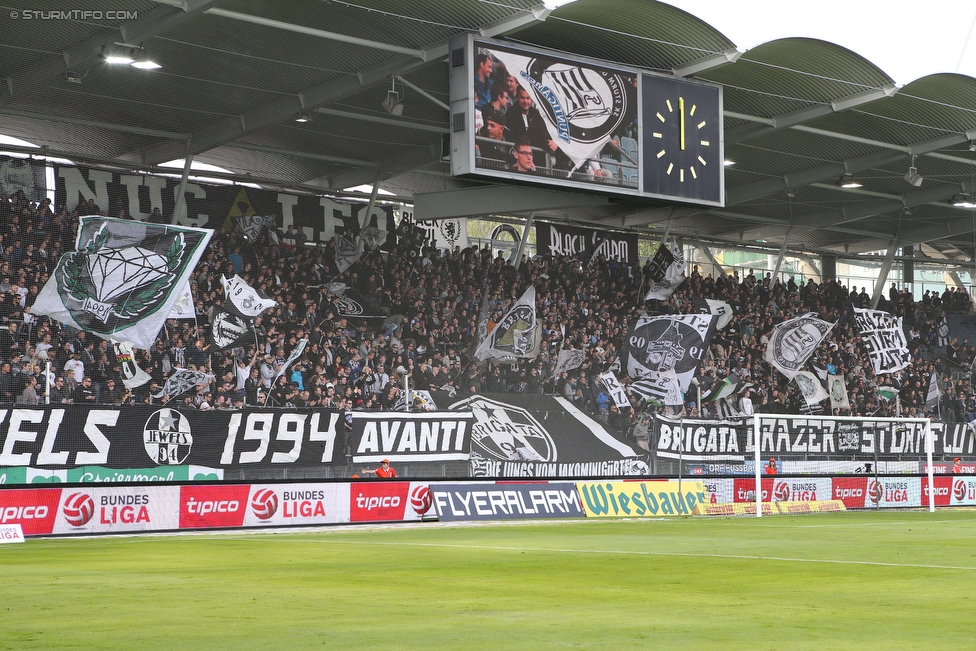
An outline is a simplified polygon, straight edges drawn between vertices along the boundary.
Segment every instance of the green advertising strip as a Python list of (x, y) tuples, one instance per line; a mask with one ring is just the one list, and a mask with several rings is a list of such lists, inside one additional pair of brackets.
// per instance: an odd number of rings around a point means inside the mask
[(64, 470), (54, 470), (23, 467), (0, 468), (0, 484), (91, 483), (164, 482), (207, 481), (218, 481), (223, 479), (223, 470), (195, 465), (183, 465), (148, 468), (122, 469), (107, 468), (99, 466), (85, 466)]
[(688, 481), (662, 480), (660, 481), (625, 481), (577, 482), (577, 488), (587, 517), (652, 517), (686, 515), (691, 515), (696, 505), (706, 501), (704, 485), (701, 481)]

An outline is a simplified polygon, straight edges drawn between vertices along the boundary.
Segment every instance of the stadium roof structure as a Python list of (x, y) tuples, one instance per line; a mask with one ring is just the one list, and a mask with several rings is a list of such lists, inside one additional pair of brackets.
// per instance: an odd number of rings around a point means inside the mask
[[(726, 160), (726, 206), (706, 208), (648, 200), (526, 189), (536, 218), (656, 233), (670, 224), (670, 233), (721, 246), (781, 246), (788, 233), (788, 249), (844, 256), (921, 244), (926, 257), (972, 262), (975, 250), (976, 79), (958, 74), (931, 74), (900, 87), (873, 63), (838, 45), (805, 37), (765, 42), (745, 52), (707, 23), (670, 5), (649, 0), (582, 0), (551, 10), (536, 0), (292, 0), (287, 2), (180, 0), (82, 0), (71, 5), (103, 13), (71, 19), (9, 19), (5, 8), (0, 45), (0, 131), (45, 146), (45, 153), (125, 169), (159, 170), (162, 162), (187, 158), (233, 170), (233, 178), (269, 186), (327, 193), (373, 183), (403, 199), (459, 207), (459, 212), (514, 214), (484, 191), (491, 183), (451, 176), (444, 142), (449, 134), (447, 40), (462, 32), (564, 51), (723, 86)], [(155, 71), (106, 64), (103, 57), (112, 47), (127, 47), (137, 56), (149, 56), (163, 67)], [(381, 108), (394, 76), (405, 94), (402, 117)], [(59, 11), (64, 3), (14, 0), (25, 11)], [(854, 175), (862, 187), (842, 189), (836, 181), (846, 174)], [(924, 182), (918, 188), (905, 178), (913, 162)]]

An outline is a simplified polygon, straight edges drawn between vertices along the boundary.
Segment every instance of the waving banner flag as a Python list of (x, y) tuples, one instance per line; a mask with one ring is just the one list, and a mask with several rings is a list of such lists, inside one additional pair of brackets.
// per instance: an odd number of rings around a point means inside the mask
[(237, 222), (244, 234), (246, 239), (252, 242), (256, 241), (264, 231), (265, 228), (274, 228), (276, 223), (276, 215), (241, 215), (235, 218)]
[(896, 318), (885, 311), (854, 308), (855, 320), (860, 337), (868, 350), (872, 365), (876, 374), (896, 372), (910, 365), (910, 356), (901, 317)]
[(615, 405), (619, 408), (628, 408), (632, 406), (626, 395), (625, 390), (613, 373), (610, 372), (599, 375), (599, 379), (603, 382), (607, 389), (610, 396), (613, 400)]
[(764, 357), (766, 361), (775, 367), (791, 380), (807, 361), (834, 325), (815, 317), (812, 312), (776, 325), (767, 345)]
[(291, 352), (289, 356), (278, 371), (273, 380), (272, 386), (276, 383), (278, 378), (282, 376), (293, 363), (302, 356), (308, 343), (308, 338), (299, 341), (295, 348)]
[(354, 242), (342, 236), (336, 236), (336, 243), (335, 263), (339, 274), (343, 273), (347, 270), (361, 258), (365, 251), (364, 242), (362, 236), (357, 236)]
[(191, 288), (189, 282), (187, 282), (180, 293), (179, 297), (173, 306), (167, 318), (179, 320), (196, 320), (195, 308), (192, 296)]
[(560, 372), (573, 370), (582, 366), (585, 355), (585, 351), (581, 349), (569, 349), (558, 351), (556, 366), (554, 372), (554, 376), (559, 376)]
[(254, 340), (254, 333), (251, 327), (251, 322), (225, 310), (215, 307), (211, 319), (211, 342), (214, 350), (219, 351), (237, 347)]
[(387, 240), (389, 232), (370, 225), (363, 228), (361, 232), (361, 235), (366, 246), (373, 250), (383, 245)]
[(733, 309), (727, 302), (718, 300), (692, 297), (691, 302), (696, 312), (702, 314), (712, 314), (718, 317), (716, 329), (721, 330), (725, 328), (731, 320), (733, 316)]
[(336, 292), (333, 301), (337, 309), (337, 317), (369, 319), (381, 319), (388, 316), (388, 311), (380, 308), (361, 294), (353, 289), (346, 287), (340, 292)]
[(945, 395), (941, 379), (936, 371), (933, 371), (930, 377), (930, 381), (927, 390), (925, 406), (930, 408), (933, 407), (938, 406), (940, 399)]
[(627, 375), (633, 378), (641, 378), (641, 394), (649, 393), (662, 399), (674, 394), (673, 382), (681, 392), (686, 393), (714, 334), (717, 316), (689, 314), (646, 317), (640, 317), (632, 322), (625, 348)]
[(160, 392), (152, 396), (155, 398), (161, 398), (167, 396), (174, 398), (196, 388), (199, 384), (209, 384), (215, 377), (211, 374), (207, 374), (200, 371), (179, 368), (174, 374), (167, 378)]
[(530, 286), (511, 309), (488, 334), (474, 355), (480, 360), (491, 358), (522, 358), (533, 359), (539, 355), (541, 341), (541, 325), (537, 322), (535, 305), (536, 291), (534, 286)]
[(676, 241), (672, 240), (671, 247), (666, 246), (663, 241), (652, 259), (650, 267), (649, 290), (644, 300), (656, 299), (661, 300), (667, 299), (685, 279), (685, 260), (682, 252)]
[(793, 379), (797, 385), (807, 405), (812, 407), (824, 401), (829, 395), (820, 382), (816, 375), (808, 371), (798, 371)]
[(96, 216), (82, 216), (74, 250), (63, 254), (32, 308), (35, 314), (43, 314), (76, 328), (88, 331), (104, 339), (121, 338), (131, 342), (135, 348), (150, 349), (212, 235), (212, 230), (170, 225), (162, 225)]
[(221, 280), (225, 294), (224, 309), (236, 314), (245, 319), (251, 319), (259, 315), (263, 312), (276, 306), (277, 302), (267, 297), (252, 287), (239, 276), (235, 275), (230, 281), (225, 276), (221, 276)]
[(828, 375), (828, 381), (829, 395), (832, 409), (851, 409), (845, 382), (843, 375)]
[(146, 383), (151, 380), (151, 376), (141, 369), (135, 361), (131, 342), (117, 341), (113, 339), (111, 341), (113, 345), (117, 361), (120, 365), (122, 378), (124, 386), (129, 389), (133, 389)]

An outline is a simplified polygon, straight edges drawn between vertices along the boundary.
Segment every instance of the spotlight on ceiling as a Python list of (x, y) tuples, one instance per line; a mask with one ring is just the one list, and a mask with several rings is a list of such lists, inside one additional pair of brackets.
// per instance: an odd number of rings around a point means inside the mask
[(959, 193), (954, 195), (950, 201), (952, 206), (962, 208), (976, 208), (976, 203), (971, 195), (967, 193)]
[(912, 162), (910, 167), (904, 178), (908, 183), (915, 187), (920, 187), (923, 181), (923, 177), (918, 172), (915, 166), (916, 155), (912, 155)]
[(398, 117), (402, 116), (403, 110), (403, 99), (401, 93), (396, 91), (396, 82), (395, 77), (392, 80), (392, 87), (390, 91), (388, 91), (386, 98), (382, 103), (383, 108), (392, 115)]
[(862, 187), (862, 184), (855, 180), (852, 174), (846, 173), (841, 176), (837, 183), (839, 187), (851, 189), (854, 188), (858, 188)]
[(301, 111), (299, 115), (295, 121), (300, 123), (304, 123), (311, 122), (314, 118), (314, 111)]
[(725, 167), (729, 167), (735, 165), (735, 161), (728, 159), (727, 159), (722, 162)]
[(134, 62), (132, 60), (131, 66), (139, 69), (150, 70), (161, 68), (161, 65), (152, 60), (144, 50), (140, 50), (135, 56)]
[(113, 44), (109, 45), (103, 46), (100, 57), (108, 64), (117, 65), (128, 65), (134, 62), (133, 54), (131, 48), (126, 47)]

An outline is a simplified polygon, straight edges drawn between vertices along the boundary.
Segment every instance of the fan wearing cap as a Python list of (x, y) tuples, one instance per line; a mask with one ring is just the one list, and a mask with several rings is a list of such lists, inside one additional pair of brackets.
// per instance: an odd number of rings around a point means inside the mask
[(363, 474), (373, 474), (378, 478), (382, 478), (387, 479), (396, 478), (397, 474), (394, 468), (390, 464), (389, 459), (383, 459), (379, 468), (373, 469), (363, 469)]
[(951, 470), (952, 474), (957, 474), (962, 473), (961, 458), (957, 457), (953, 459)]
[(771, 457), (768, 461), (764, 469), (765, 474), (773, 475), (777, 474), (777, 464), (775, 458)]

